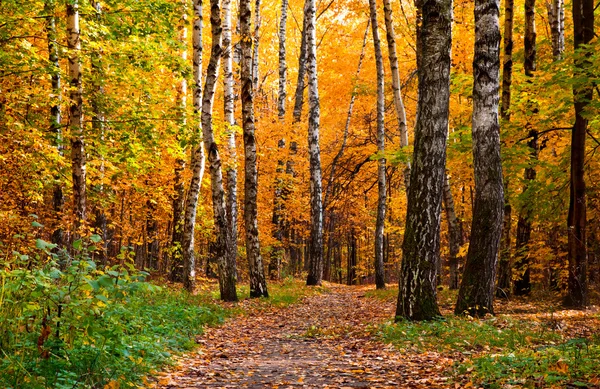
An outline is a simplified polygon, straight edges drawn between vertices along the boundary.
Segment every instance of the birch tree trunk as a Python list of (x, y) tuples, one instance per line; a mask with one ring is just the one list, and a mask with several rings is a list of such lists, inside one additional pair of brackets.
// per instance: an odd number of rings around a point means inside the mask
[(70, 82), (69, 105), (69, 125), (71, 133), (71, 147), (72, 177), (74, 210), (74, 230), (75, 238), (79, 235), (78, 231), (86, 219), (86, 159), (83, 126), (82, 74), (81, 69), (81, 57), (80, 59), (81, 46), (79, 22), (79, 5), (78, 0), (66, 1), (67, 29), (67, 40), (69, 53), (68, 60), (68, 74)]
[[(54, 135), (54, 144), (59, 155), (63, 156), (61, 121), (61, 108), (60, 106), (62, 94), (61, 87), (61, 79), (58, 49), (55, 10), (55, 0), (47, 0), (44, 4), (44, 12), (47, 16), (46, 25), (46, 32), (48, 44), (48, 60), (52, 67), (51, 80), (51, 89), (54, 102), (50, 109), (50, 129)], [(65, 199), (64, 201), (63, 187), (58, 174), (55, 177), (56, 182), (53, 187), (53, 210), (56, 215), (60, 215), (63, 211)], [(59, 248), (64, 248), (65, 244), (65, 239), (62, 227), (59, 224), (52, 234), (52, 243), (57, 244)]]
[(500, 36), (499, 20), (500, 0), (475, 0), (475, 43), (473, 67), (473, 106), (472, 129), (475, 188), (475, 200), (469, 248), (455, 310), (456, 315), (466, 312), (474, 316), (484, 316), (489, 313), (493, 314), (493, 302), (495, 290), (497, 259), (502, 228), (504, 199), (500, 150), (500, 131), (498, 113), (499, 104)]
[(322, 177), (319, 139), (320, 121), (320, 108), (317, 73), (316, 32), (316, 9), (315, 0), (306, 0), (305, 10), (306, 30), (306, 35), (308, 86), (309, 110), (308, 139), (308, 149), (309, 153), (311, 221), (310, 226), (310, 248), (308, 260), (310, 264), (307, 280), (307, 285), (321, 285), (323, 270), (323, 221), (322, 198)]
[(288, 0), (282, 0), (281, 5), (281, 15), (278, 34), (279, 42), (279, 79), (278, 102), (277, 104), (278, 108), (278, 114), (280, 121), (284, 120), (286, 112), (286, 98), (287, 96), (286, 91), (287, 75), (286, 52), (286, 32), (287, 16)]
[[(502, 75), (502, 85), (500, 115), (504, 123), (508, 123), (510, 119), (511, 91), (513, 62), (512, 54), (513, 50), (513, 29), (514, 7), (514, 0), (505, 0), (504, 42), (503, 70)], [(499, 258), (497, 293), (497, 297), (507, 298), (511, 295), (512, 279), (511, 240), (512, 210), (508, 195), (508, 183), (506, 180), (504, 194), (505, 198), (504, 213), (504, 225), (502, 231), (501, 246)]]
[(386, 207), (386, 161), (383, 155), (385, 148), (385, 111), (384, 88), (384, 72), (380, 38), (378, 28), (376, 0), (369, 0), (370, 15), (373, 39), (376, 64), (377, 90), (377, 146), (380, 157), (378, 160), (378, 193), (377, 214), (374, 243), (375, 249), (375, 280), (377, 289), (385, 289), (384, 253), (384, 231)]
[(525, 75), (531, 77), (536, 69), (536, 36), (537, 38), (535, 19), (535, 4), (536, 0), (525, 0), (525, 25), (524, 48), (525, 52), (524, 67)]
[(223, 11), (224, 15), (223, 28), (224, 96), (224, 120), (229, 127), (228, 144), (229, 160), (226, 166), (227, 178), (227, 192), (226, 207), (229, 235), (230, 256), (229, 260), (232, 265), (237, 276), (237, 242), (238, 236), (237, 231), (238, 217), (237, 194), (237, 155), (235, 133), (234, 127), (236, 124), (234, 116), (234, 109), (235, 99), (232, 56), (233, 52), (232, 41), (231, 4), (231, 0), (223, 0)]
[[(183, 282), (184, 286), (189, 292), (193, 292), (195, 285), (195, 273), (194, 232), (196, 219), (198, 200), (205, 168), (205, 162), (204, 147), (202, 139), (202, 125), (200, 124), (194, 137), (195, 141), (193, 145), (191, 161), (192, 176), (185, 205), (185, 209), (182, 244), (183, 262)], [(194, 13), (192, 38), (193, 42), (193, 79), (194, 83), (193, 96), (194, 115), (199, 117), (202, 109), (202, 53), (203, 49), (202, 38), (203, 23), (202, 18), (202, 0), (194, 0), (193, 5)]]
[(208, 154), (209, 169), (211, 177), (213, 207), (216, 241), (214, 245), (214, 253), (219, 270), (219, 282), (221, 299), (225, 301), (237, 301), (235, 273), (235, 264), (231, 263), (231, 249), (226, 210), (225, 197), (222, 175), (222, 164), (212, 125), (212, 112), (220, 58), (222, 54), (221, 41), (222, 30), (220, 13), (219, 0), (210, 0), (210, 15), (212, 42), (209, 63), (207, 68), (202, 103), (202, 125), (205, 148)]
[(418, 118), (415, 130), (415, 141), (408, 200), (405, 235), (403, 245), (403, 257), (399, 282), (399, 291), (396, 317), (414, 320), (427, 320), (440, 315), (436, 300), (436, 265), (439, 259), (440, 242), (439, 237), (443, 184), (445, 173), (446, 145), (448, 126), (451, 46), (452, 0), (440, 0), (428, 1), (419, 0), (416, 6), (422, 16), (422, 23), (417, 26), (419, 67), (418, 72), (419, 81)]
[(458, 219), (456, 215), (455, 207), (448, 174), (446, 174), (444, 179), (443, 202), (446, 214), (448, 227), (449, 247), (449, 257), (450, 279), (449, 285), (450, 289), (455, 290), (459, 288), (459, 270), (458, 272), (459, 259), (458, 255), (463, 242), (461, 227)]
[(552, 42), (553, 56), (554, 60), (559, 60), (562, 58), (562, 54), (564, 50), (564, 0), (546, 0), (546, 5), (548, 13), (548, 18), (551, 30)]
[[(174, 193), (172, 205), (173, 211), (173, 225), (171, 245), (172, 252), (171, 257), (172, 262), (171, 281), (182, 281), (184, 276), (185, 271), (183, 268), (183, 239), (185, 219), (185, 186), (183, 175), (186, 163), (182, 154), (176, 158), (174, 172)], [(186, 112), (187, 102), (187, 81), (183, 72), (181, 72), (177, 93), (177, 97), (179, 105), (179, 123), (180, 127), (176, 136), (178, 143), (184, 135), (187, 124)], [(183, 48), (182, 49), (180, 55), (182, 63), (187, 63), (187, 42), (188, 38), (187, 17), (187, 0), (182, 0), (182, 15), (180, 21), (179, 41)]]
[[(408, 135), (407, 122), (405, 108), (402, 98), (400, 81), (398, 60), (396, 47), (395, 34), (393, 23), (393, 14), (390, 0), (383, 0), (386, 31), (386, 37), (388, 49), (388, 55), (392, 78), (392, 86), (394, 102), (398, 125), (400, 140), (400, 147), (408, 147)], [(410, 171), (411, 169), (410, 162), (407, 162), (404, 171), (404, 177), (407, 194), (410, 181)]]
[[(241, 0), (239, 12), (241, 39), (242, 60), (241, 67), (241, 81), (242, 87), (241, 91), (245, 160), (245, 209), (244, 214), (246, 234), (246, 247), (249, 266), (250, 288), (250, 297), (269, 297), (266, 284), (258, 234), (257, 207), (257, 198), (258, 176), (256, 161), (256, 147), (253, 98), (252, 67), (252, 39), (250, 31), (251, 20), (250, 0)], [(257, 14), (259, 4), (257, 0)]]
[(584, 168), (585, 164), (585, 143), (589, 118), (585, 115), (587, 107), (592, 100), (594, 87), (592, 73), (593, 65), (590, 59), (592, 53), (590, 49), (582, 46), (590, 43), (594, 37), (594, 5), (593, 0), (573, 0), (574, 51), (583, 51), (582, 55), (575, 58), (574, 79), (586, 79), (582, 84), (575, 83), (573, 88), (575, 112), (575, 124), (572, 131), (571, 152), (570, 187), (570, 195), (568, 219), (568, 266), (569, 270), (568, 283), (568, 290), (564, 302), (567, 307), (584, 308), (589, 304), (587, 271), (588, 265), (586, 238), (586, 205)]
[[(255, 0), (255, 7), (254, 20), (255, 24), (254, 29), (254, 43), (253, 50), (252, 54), (251, 71), (252, 82), (255, 93), (259, 92), (258, 91), (259, 83), (259, 48), (260, 34), (259, 36), (261, 21), (260, 8), (261, 4), (261, 0)], [(250, 20), (248, 23), (250, 24)]]

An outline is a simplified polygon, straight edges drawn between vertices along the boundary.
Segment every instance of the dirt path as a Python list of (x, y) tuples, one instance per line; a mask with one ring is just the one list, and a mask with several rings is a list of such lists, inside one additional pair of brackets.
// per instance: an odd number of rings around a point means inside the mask
[(412, 354), (401, 354), (391, 346), (377, 341), (372, 335), (378, 324), (390, 319), (394, 311), (393, 304), (365, 297), (366, 290), (341, 286), (332, 286), (327, 293), (307, 298), (301, 303), (273, 311), (255, 312), (247, 316), (233, 318), (221, 327), (208, 329), (198, 341), (201, 346), (199, 350), (180, 361), (180, 368), (159, 377), (160, 388), (403, 388), (440, 388), (449, 386), (443, 371), (453, 362), (437, 353)]

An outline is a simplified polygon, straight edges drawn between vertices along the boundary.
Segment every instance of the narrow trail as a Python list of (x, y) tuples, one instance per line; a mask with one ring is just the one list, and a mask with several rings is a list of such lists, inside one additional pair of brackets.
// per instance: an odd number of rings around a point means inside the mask
[(303, 302), (272, 311), (265, 310), (230, 319), (222, 326), (208, 329), (198, 340), (200, 349), (180, 360), (180, 368), (159, 377), (157, 388), (171, 389), (182, 388), (441, 388), (450, 386), (444, 372), (453, 361), (435, 352), (416, 354), (402, 354), (389, 345), (379, 342), (373, 335), (378, 325), (391, 318), (394, 312), (393, 304), (365, 297), (366, 288), (348, 287), (331, 285), (326, 293), (306, 298)]

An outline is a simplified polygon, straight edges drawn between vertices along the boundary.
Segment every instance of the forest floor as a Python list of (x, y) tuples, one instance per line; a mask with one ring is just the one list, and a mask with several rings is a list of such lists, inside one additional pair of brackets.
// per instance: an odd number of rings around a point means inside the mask
[[(195, 352), (180, 357), (172, 368), (154, 378), (152, 387), (166, 389), (193, 388), (381, 388), (550, 387), (559, 386), (597, 388), (600, 381), (596, 354), (582, 356), (592, 358), (590, 368), (577, 377), (570, 375), (571, 364), (580, 364), (582, 345), (574, 344), (574, 350), (579, 351), (574, 360), (568, 360), (569, 349), (562, 354), (546, 356), (548, 348), (575, 339), (589, 339), (597, 334), (600, 327), (597, 312), (564, 311), (547, 313), (548, 309), (522, 301), (513, 301), (509, 304), (497, 304), (502, 315), (483, 321), (451, 317), (442, 322), (425, 325), (408, 323), (396, 325), (391, 323), (395, 308), (395, 290), (380, 293), (373, 291), (373, 286), (347, 286), (328, 284), (321, 294), (310, 294), (300, 302), (282, 307), (271, 307), (244, 300), (240, 304), (244, 314), (228, 319), (222, 326), (208, 328), (197, 340), (199, 347)], [(525, 372), (512, 368), (511, 363), (520, 361), (521, 354), (527, 359), (532, 351), (534, 370)], [(444, 315), (451, 315), (450, 295), (446, 304), (440, 297), (440, 305)], [(501, 360), (505, 355), (510, 366), (505, 371)], [(485, 370), (476, 380), (477, 369)], [(493, 385), (479, 385), (486, 379)], [(497, 367), (490, 369), (486, 361)], [(588, 379), (584, 383), (576, 377)]]

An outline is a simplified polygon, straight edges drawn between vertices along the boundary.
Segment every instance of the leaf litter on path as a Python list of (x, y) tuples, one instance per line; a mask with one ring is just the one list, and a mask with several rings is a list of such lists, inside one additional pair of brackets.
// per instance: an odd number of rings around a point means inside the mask
[(436, 352), (414, 353), (401, 353), (391, 345), (383, 343), (377, 339), (376, 332), (377, 326), (393, 317), (395, 305), (391, 302), (365, 297), (366, 287), (351, 287), (329, 284), (327, 292), (307, 297), (300, 303), (272, 310), (259, 310), (249, 309), (248, 314), (230, 319), (222, 326), (208, 329), (198, 340), (200, 346), (197, 351), (180, 359), (177, 367), (156, 377), (155, 388), (170, 389), (213, 388), (440, 388), (455, 387), (449, 382), (448, 369), (454, 362), (448, 356)]

